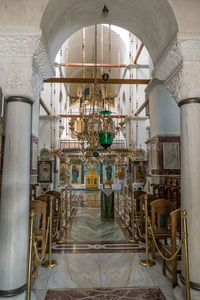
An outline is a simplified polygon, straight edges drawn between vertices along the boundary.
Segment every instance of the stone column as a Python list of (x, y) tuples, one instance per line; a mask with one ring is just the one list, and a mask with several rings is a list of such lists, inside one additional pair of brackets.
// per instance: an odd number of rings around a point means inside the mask
[(12, 295), (22, 292), (26, 289), (26, 285), (27, 263), (26, 263), (28, 244), (28, 231), (29, 209), (29, 191), (30, 169), (30, 147), (31, 125), (31, 106), (33, 101), (24, 97), (16, 97), (15, 96), (7, 98), (7, 108), (5, 130), (5, 142), (3, 168), (3, 180), (1, 197), (0, 212), (0, 270), (0, 295), (4, 296)]
[[(194, 98), (192, 99), (185, 99), (179, 102), (181, 113), (181, 193), (182, 197), (181, 198), (182, 208), (187, 210), (188, 216), (187, 218), (188, 228), (189, 260), (191, 291), (192, 300), (200, 299), (200, 229), (200, 217), (199, 213), (200, 209), (200, 195), (199, 191), (200, 177), (200, 141), (199, 137), (200, 129), (200, 98)], [(175, 299), (183, 299), (185, 290), (183, 284), (185, 276), (183, 260), (182, 262), (182, 270), (180, 280), (180, 286), (182, 286), (181, 290), (176, 288), (175, 291)]]
[[(154, 75), (161, 80), (163, 80), (166, 86), (174, 97), (180, 108), (181, 118), (181, 186), (182, 184), (181, 194), (182, 208), (187, 210), (188, 218), (189, 258), (191, 289), (191, 299), (194, 300), (200, 299), (200, 219), (199, 215), (200, 207), (199, 195), (200, 171), (200, 161), (199, 157), (200, 149), (200, 142), (199, 138), (200, 126), (200, 65), (200, 35), (197, 33), (191, 34), (187, 33), (183, 34), (179, 33), (177, 39), (166, 54), (160, 60), (154, 71)], [(180, 300), (185, 299), (184, 272), (184, 256), (182, 256), (182, 269), (178, 287), (175, 288), (174, 293), (175, 299)]]
[(30, 158), (30, 142), (32, 122), (32, 103), (39, 98), (39, 93), (43, 83), (43, 79), (53, 76), (48, 59), (48, 57), (41, 42), (41, 31), (33, 29), (20, 29), (14, 32), (14, 29), (2, 29), (0, 32), (0, 39), (1, 43), (0, 52), (0, 85), (6, 100), (5, 131), (5, 142), (2, 185), (2, 191), (0, 207), (0, 299), (7, 297), (14, 300), (25, 300), (25, 296), (27, 271), (29, 207)]

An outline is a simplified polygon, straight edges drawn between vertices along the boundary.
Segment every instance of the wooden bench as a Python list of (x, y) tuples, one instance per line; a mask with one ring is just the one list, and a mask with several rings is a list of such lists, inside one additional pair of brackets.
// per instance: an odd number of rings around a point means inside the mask
[[(31, 202), (30, 206), (30, 210), (34, 210), (33, 229), (34, 238), (36, 241), (38, 251), (39, 250), (41, 250), (41, 253), (43, 253), (45, 246), (46, 228), (47, 224), (46, 219), (47, 221), (47, 203), (44, 202), (39, 200), (35, 200)], [(33, 251), (33, 268), (34, 266), (33, 273), (33, 277), (36, 278), (38, 277), (38, 262), (35, 254)]]
[[(173, 204), (170, 200), (162, 199), (159, 199), (155, 200), (150, 203), (151, 209), (151, 225), (153, 233), (155, 237), (156, 243), (158, 243), (160, 239), (165, 239), (169, 238), (171, 234), (169, 228), (169, 215), (170, 213), (173, 209)], [(148, 235), (149, 237), (152, 241), (152, 258), (155, 259), (156, 257), (156, 246), (153, 240), (150, 228), (148, 228)]]
[[(181, 211), (182, 210), (178, 209), (173, 211), (170, 214), (170, 231), (171, 235), (169, 241), (168, 239), (167, 244), (163, 243), (161, 243), (161, 248), (164, 255), (164, 256), (171, 257), (177, 251), (181, 238)], [(174, 288), (177, 284), (177, 260), (181, 258), (181, 253), (179, 253), (171, 262), (171, 268), (168, 266), (170, 265), (165, 262), (167, 261), (163, 259), (163, 265), (162, 263), (163, 269), (163, 274), (166, 275), (166, 269), (172, 276), (172, 287)]]

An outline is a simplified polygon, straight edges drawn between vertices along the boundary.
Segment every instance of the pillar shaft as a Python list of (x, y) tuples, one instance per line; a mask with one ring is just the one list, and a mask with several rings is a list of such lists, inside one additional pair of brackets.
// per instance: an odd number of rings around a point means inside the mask
[[(188, 216), (188, 224), (189, 246), (190, 279), (196, 287), (200, 286), (200, 247), (199, 243), (200, 239), (200, 195), (199, 191), (200, 179), (200, 135), (200, 98), (190, 99), (181, 101), (179, 105), (181, 108), (181, 167), (182, 185), (181, 189), (182, 193), (182, 208), (187, 210)], [(184, 272), (182, 275), (184, 276)]]
[(3, 167), (3, 171), (2, 190), (0, 208), (0, 266), (0, 296), (9, 295), (14, 290), (14, 295), (21, 292), (26, 286), (26, 281), (28, 238), (29, 204), (29, 191), (30, 169), (30, 146), (31, 124), (31, 107), (32, 101), (23, 97), (13, 97), (15, 96), (7, 98), (7, 105), (5, 131), (5, 141)]

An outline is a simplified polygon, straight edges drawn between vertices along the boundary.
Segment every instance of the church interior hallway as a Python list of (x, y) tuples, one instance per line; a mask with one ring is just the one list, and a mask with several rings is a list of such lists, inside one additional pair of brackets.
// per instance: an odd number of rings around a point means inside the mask
[[(100, 192), (88, 192), (78, 191), (74, 192), (81, 197), (75, 197), (73, 204), (75, 212), (75, 218), (72, 219), (72, 225), (67, 234), (67, 244), (53, 244), (53, 259), (58, 260), (58, 266), (52, 269), (46, 269), (39, 266), (39, 275), (37, 279), (32, 279), (32, 290), (36, 293), (37, 300), (52, 299), (125, 299), (173, 300), (170, 278), (162, 276), (162, 270), (161, 266), (158, 262), (153, 268), (144, 268), (139, 263), (140, 259), (144, 259), (144, 246), (142, 243), (132, 244), (128, 242), (128, 235), (126, 231), (120, 227), (120, 223), (117, 217), (112, 221), (101, 221), (100, 212)], [(94, 289), (100, 288), (98, 296), (93, 294)], [(155, 289), (157, 296), (151, 296)], [(63, 290), (72, 289), (66, 294)], [(112, 290), (112, 295), (109, 294)]]

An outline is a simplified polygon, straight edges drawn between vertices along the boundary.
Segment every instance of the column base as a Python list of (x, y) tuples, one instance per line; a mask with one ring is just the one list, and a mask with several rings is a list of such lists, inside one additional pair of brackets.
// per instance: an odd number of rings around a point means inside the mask
[[(26, 300), (26, 291), (24, 291), (24, 292), (18, 295), (9, 297), (4, 297), (0, 296), (0, 300), (7, 300), (5, 299), (10, 300)], [(31, 300), (37, 300), (36, 295), (35, 296), (34, 292), (31, 291)]]
[[(186, 299), (185, 285), (181, 282), (180, 277), (179, 275), (178, 279), (178, 283), (177, 287), (175, 287), (173, 291), (174, 299), (177, 300), (181, 300)], [(200, 289), (199, 291), (194, 289), (190, 288), (191, 298), (191, 300), (199, 300), (200, 298)]]

